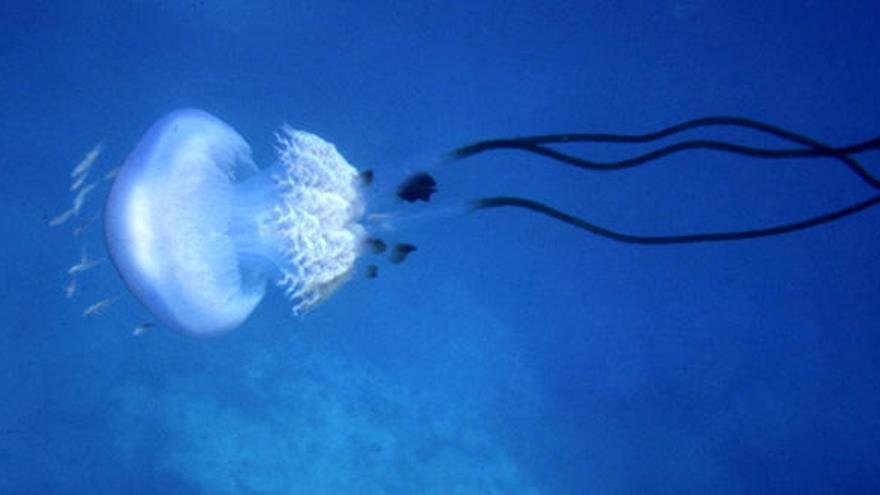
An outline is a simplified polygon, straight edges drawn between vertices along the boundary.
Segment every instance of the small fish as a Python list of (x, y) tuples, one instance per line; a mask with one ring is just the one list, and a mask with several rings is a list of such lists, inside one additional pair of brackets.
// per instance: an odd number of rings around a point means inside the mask
[(370, 225), (370, 231), (395, 231), (397, 228), (396, 222), (400, 219), (396, 215), (388, 213), (369, 213), (364, 216), (364, 222)]
[(73, 208), (71, 208), (57, 215), (50, 220), (49, 219), (48, 225), (51, 227), (55, 227), (60, 225), (66, 222), (75, 212)]
[(120, 167), (118, 166), (111, 169), (107, 172), (105, 174), (102, 178), (106, 181), (110, 181), (118, 174)]
[(105, 309), (119, 299), (119, 295), (114, 295), (109, 297), (95, 303), (85, 309), (82, 314), (83, 317), (87, 317), (98, 314), (98, 315), (102, 314), (103, 310)]
[(76, 291), (77, 287), (76, 278), (71, 276), (70, 280), (68, 284), (65, 288), (64, 292), (67, 299), (71, 299), (74, 295)]
[(74, 200), (73, 207), (73, 212), (78, 215), (83, 205), (88, 194), (98, 185), (94, 182), (81, 188), (78, 193)]
[(152, 322), (145, 322), (134, 327), (132, 335), (137, 336), (141, 335), (143, 333), (147, 330), (156, 326), (156, 323)]
[(389, 213), (368, 213), (365, 217), (366, 221), (373, 223), (382, 222), (386, 221), (393, 218), (393, 214)]
[(71, 178), (75, 178), (80, 175), (87, 173), (103, 150), (103, 140), (102, 140), (89, 151), (84, 157), (79, 164), (75, 166), (71, 173)]
[(427, 202), (430, 200), (431, 195), (437, 191), (437, 183), (429, 174), (422, 172), (412, 175), (399, 185), (397, 192), (398, 197), (409, 202), (413, 202), (420, 200)]
[(370, 264), (367, 268), (366, 277), (369, 279), (375, 279), (378, 275), (378, 267), (374, 264)]
[(394, 249), (390, 255), (390, 261), (393, 263), (400, 263), (406, 259), (409, 254), (417, 249), (414, 245), (406, 243), (395, 244)]
[(372, 253), (378, 254), (383, 253), (387, 247), (385, 242), (380, 239), (376, 238), (369, 238), (364, 241), (365, 246), (369, 248)]
[(89, 259), (86, 250), (85, 245), (82, 248), (80, 261), (76, 264), (72, 266), (68, 269), (68, 274), (73, 275), (86, 271), (96, 266), (102, 262), (102, 258)]
[(74, 235), (77, 236), (81, 235), (94, 221), (99, 216), (100, 212), (96, 212), (95, 214), (85, 221), (79, 224), (74, 230)]
[(359, 173), (356, 180), (359, 185), (363, 187), (369, 186), (372, 182), (374, 177), (374, 172), (371, 170), (366, 170)]
[(70, 191), (74, 191), (81, 187), (82, 185), (88, 177), (88, 171), (77, 176), (73, 182), (70, 187)]

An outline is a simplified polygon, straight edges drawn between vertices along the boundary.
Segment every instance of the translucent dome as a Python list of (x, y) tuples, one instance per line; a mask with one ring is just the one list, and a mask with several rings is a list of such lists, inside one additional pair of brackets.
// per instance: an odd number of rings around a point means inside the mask
[(278, 162), (262, 171), (254, 164), (248, 144), (233, 128), (203, 110), (185, 109), (168, 114), (151, 127), (122, 166), (112, 188), (104, 213), (106, 243), (112, 260), (128, 287), (165, 325), (189, 335), (211, 335), (240, 326), (263, 298), (267, 281), (275, 279), (292, 301), (295, 313), (302, 313), (327, 298), (350, 277), (365, 233), (358, 221), (364, 210), (358, 189), (357, 172), (331, 145), (315, 135), (285, 127), (278, 136)]

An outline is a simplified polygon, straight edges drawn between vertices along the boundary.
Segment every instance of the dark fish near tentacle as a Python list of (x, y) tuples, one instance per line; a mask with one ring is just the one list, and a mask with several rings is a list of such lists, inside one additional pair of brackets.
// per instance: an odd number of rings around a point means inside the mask
[(390, 255), (390, 261), (393, 263), (400, 263), (406, 259), (409, 254), (417, 249), (415, 245), (410, 244), (406, 243), (400, 243), (395, 245), (393, 250)]
[(379, 254), (383, 253), (387, 248), (386, 243), (380, 239), (376, 238), (369, 238), (364, 241), (367, 248), (369, 248), (372, 253)]
[(377, 277), (378, 275), (378, 269), (377, 265), (373, 264), (370, 264), (367, 268), (366, 277), (369, 279), (373, 279)]
[(421, 172), (410, 176), (398, 186), (397, 195), (399, 198), (410, 202), (414, 202), (420, 200), (427, 202), (430, 200), (431, 195), (437, 191), (437, 183), (429, 174)]

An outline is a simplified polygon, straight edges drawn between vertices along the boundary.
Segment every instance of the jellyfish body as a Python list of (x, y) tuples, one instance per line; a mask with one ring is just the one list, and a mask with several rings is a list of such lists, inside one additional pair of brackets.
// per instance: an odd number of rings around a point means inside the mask
[(186, 334), (201, 336), (217, 334), (237, 327), (250, 315), (265, 294), (267, 282), (275, 280), (293, 302), (295, 313), (302, 313), (328, 297), (350, 277), (365, 234), (358, 221), (364, 212), (357, 185), (357, 171), (338, 153), (333, 145), (312, 134), (285, 128), (278, 134), (278, 162), (262, 171), (253, 162), (249, 145), (232, 127), (204, 111), (187, 109), (168, 114), (151, 127), (134, 149), (116, 176), (105, 210), (105, 239), (111, 259), (128, 287), (163, 324)]

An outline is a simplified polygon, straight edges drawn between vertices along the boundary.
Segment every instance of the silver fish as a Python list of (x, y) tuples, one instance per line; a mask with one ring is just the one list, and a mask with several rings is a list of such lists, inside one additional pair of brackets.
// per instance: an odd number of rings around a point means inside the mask
[(156, 323), (152, 322), (146, 322), (136, 326), (133, 331), (131, 335), (138, 336), (143, 333), (147, 330), (156, 326)]
[(80, 175), (87, 173), (103, 150), (103, 140), (97, 144), (88, 152), (86, 154), (79, 164), (75, 166), (71, 173), (71, 178), (75, 178)]
[(81, 188), (78, 193), (74, 199), (73, 208), (74, 214), (78, 215), (83, 205), (88, 194), (97, 186), (97, 182), (93, 182)]
[(76, 278), (72, 276), (69, 283), (65, 288), (65, 294), (66, 298), (71, 299), (74, 295), (76, 291), (77, 286), (76, 282)]
[(120, 167), (118, 166), (111, 169), (105, 173), (103, 177), (105, 181), (110, 181), (118, 174)]
[(102, 262), (102, 258), (89, 259), (86, 250), (85, 246), (82, 247), (80, 260), (78, 263), (72, 266), (68, 270), (68, 274), (73, 275), (86, 271), (96, 266)]
[(95, 303), (85, 309), (82, 314), (83, 317), (88, 317), (97, 314), (102, 314), (103, 310), (105, 309), (119, 299), (119, 295), (114, 295), (109, 297)]
[(85, 172), (76, 177), (70, 187), (70, 191), (74, 191), (78, 189), (85, 181), (88, 177), (88, 171)]
[(81, 235), (97, 218), (101, 212), (97, 212), (87, 220), (79, 224), (74, 230), (74, 235), (77, 236)]
[(55, 227), (64, 223), (76, 212), (71, 208), (57, 215), (51, 219), (47, 224), (51, 227)]

